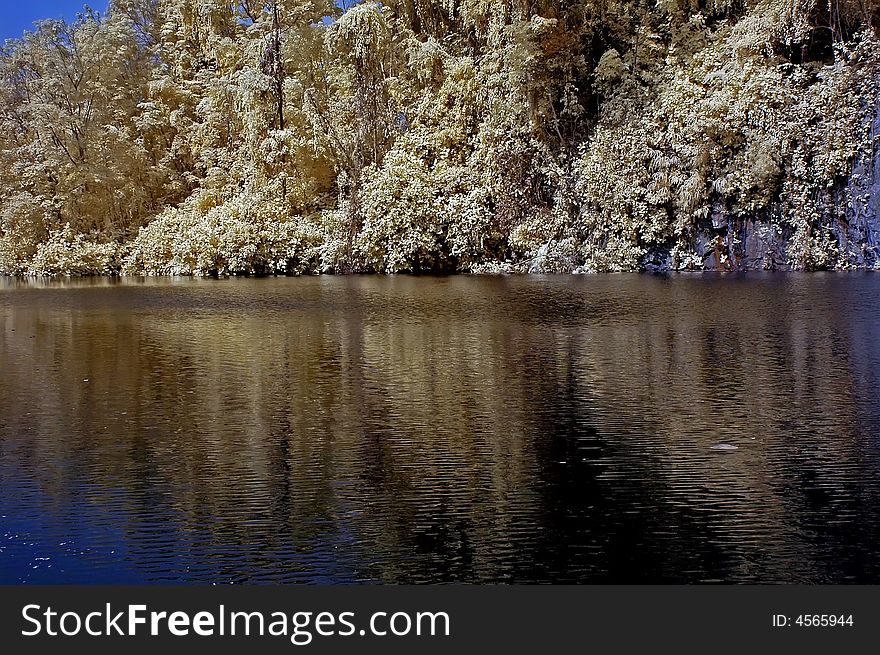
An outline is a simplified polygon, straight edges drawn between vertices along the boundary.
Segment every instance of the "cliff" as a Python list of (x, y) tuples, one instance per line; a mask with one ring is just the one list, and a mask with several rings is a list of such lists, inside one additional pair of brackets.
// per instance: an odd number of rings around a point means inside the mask
[(878, 133), (880, 126), (880, 2), (864, 0), (432, 0), (357, 3), (344, 10), (328, 0), (201, 0), (113, 0), (106, 16), (87, 11), (73, 24), (47, 20), (0, 52), (0, 272), (15, 274), (273, 274), (376, 272), (589, 272), (659, 270), (878, 269)]

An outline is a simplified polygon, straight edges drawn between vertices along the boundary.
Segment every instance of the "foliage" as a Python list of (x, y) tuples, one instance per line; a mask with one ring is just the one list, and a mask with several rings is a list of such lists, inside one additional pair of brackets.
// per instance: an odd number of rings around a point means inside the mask
[(70, 224), (66, 224), (61, 230), (50, 232), (46, 240), (39, 244), (27, 272), (32, 275), (104, 275), (112, 272), (118, 265), (115, 261), (118, 255), (118, 246), (113, 243), (103, 243), (92, 237), (79, 233), (75, 233)]
[(324, 272), (538, 272), (767, 267), (844, 268), (880, 266), (878, 204), (865, 199), (876, 190), (880, 119), (880, 9), (863, 0), (400, 0), (358, 3), (344, 11), (328, 0), (112, 0), (106, 16), (87, 10), (74, 22), (46, 21), (0, 50), (0, 273), (254, 274)]
[(133, 241), (122, 271), (132, 273), (186, 275), (275, 273), (297, 273), (314, 269), (323, 235), (316, 222), (302, 217), (279, 216), (274, 207), (258, 194), (243, 193), (219, 204), (214, 194), (203, 194), (179, 208), (168, 209), (142, 229)]

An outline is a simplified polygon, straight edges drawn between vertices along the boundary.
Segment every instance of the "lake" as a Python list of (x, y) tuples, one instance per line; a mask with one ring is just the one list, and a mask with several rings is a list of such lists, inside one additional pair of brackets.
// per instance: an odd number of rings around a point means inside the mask
[(584, 583), (693, 582), (878, 583), (880, 574), (880, 274), (647, 275), (480, 277), (318, 277), (251, 279), (97, 279), (54, 281), (0, 279), (0, 583), (275, 582), (335, 583), (550, 582)]

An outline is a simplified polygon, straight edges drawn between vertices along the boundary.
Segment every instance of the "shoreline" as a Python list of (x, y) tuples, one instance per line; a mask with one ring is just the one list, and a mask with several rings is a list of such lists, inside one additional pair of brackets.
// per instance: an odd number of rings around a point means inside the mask
[(36, 274), (16, 275), (0, 273), (0, 280), (34, 281), (113, 280), (119, 281), (132, 280), (163, 280), (184, 279), (201, 280), (326, 278), (425, 278), (432, 279), (465, 278), (582, 278), (625, 276), (666, 277), (679, 276), (688, 277), (710, 275), (719, 277), (738, 276), (778, 276), (791, 275), (814, 276), (826, 274), (838, 275), (845, 274), (869, 274), (880, 273), (880, 268), (859, 267), (861, 268), (816, 270), (784, 269), (767, 270), (757, 269), (727, 270), (650, 270), (583, 272), (491, 272), (413, 273), (408, 272), (390, 273), (365, 272), (335, 273), (263, 274), (211, 274), (203, 275), (170, 273), (166, 274), (88, 274), (82, 275), (60, 274)]

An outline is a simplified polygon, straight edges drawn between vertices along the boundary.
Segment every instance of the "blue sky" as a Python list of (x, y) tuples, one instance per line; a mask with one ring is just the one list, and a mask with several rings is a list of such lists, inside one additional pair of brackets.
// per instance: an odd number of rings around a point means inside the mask
[(0, 0), (0, 41), (10, 38), (19, 37), (26, 30), (30, 30), (34, 21), (47, 18), (64, 18), (71, 21), (80, 10), (85, 3), (97, 10), (104, 11), (107, 6), (107, 0), (34, 0)]

